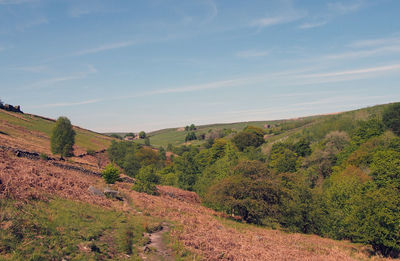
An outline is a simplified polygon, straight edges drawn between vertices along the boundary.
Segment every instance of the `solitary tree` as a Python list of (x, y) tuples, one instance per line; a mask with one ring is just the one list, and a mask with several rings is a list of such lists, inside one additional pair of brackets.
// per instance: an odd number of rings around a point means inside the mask
[(75, 140), (75, 132), (72, 127), (71, 123), (69, 119), (65, 117), (59, 117), (54, 128), (52, 132), (51, 139), (51, 150), (53, 154), (59, 154), (63, 157), (68, 157), (73, 155), (73, 147)]
[(139, 134), (139, 138), (142, 139), (146, 138), (146, 133), (143, 131), (142, 130)]

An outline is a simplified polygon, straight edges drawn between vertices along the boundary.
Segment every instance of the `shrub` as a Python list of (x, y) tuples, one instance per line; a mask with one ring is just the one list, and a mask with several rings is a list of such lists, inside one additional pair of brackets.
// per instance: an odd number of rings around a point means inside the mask
[(104, 179), (107, 184), (113, 184), (118, 180), (120, 175), (119, 170), (114, 164), (110, 163), (105, 168), (102, 173), (102, 175)]

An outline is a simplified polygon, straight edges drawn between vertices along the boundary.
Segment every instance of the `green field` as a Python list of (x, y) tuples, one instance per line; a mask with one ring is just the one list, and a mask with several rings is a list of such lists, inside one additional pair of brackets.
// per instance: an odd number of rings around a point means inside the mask
[[(185, 138), (188, 132), (184, 131), (179, 131), (178, 128), (169, 128), (146, 133), (150, 138), (151, 145), (158, 147), (167, 147), (169, 143), (175, 146), (179, 146), (185, 144)], [(275, 125), (286, 121), (280, 120), (278, 121), (253, 121), (245, 122), (229, 123), (215, 124), (195, 126), (197, 128), (194, 132), (198, 135), (202, 134), (206, 134), (212, 131), (216, 131), (220, 130), (229, 129), (238, 132), (242, 130), (247, 126), (255, 126), (263, 128), (265, 124)], [(201, 145), (206, 141), (200, 140), (190, 141), (190, 144), (195, 145)], [(144, 140), (133, 140), (140, 144), (144, 144)], [(114, 133), (122, 137), (127, 133)], [(111, 135), (113, 133), (107, 133), (107, 135)]]

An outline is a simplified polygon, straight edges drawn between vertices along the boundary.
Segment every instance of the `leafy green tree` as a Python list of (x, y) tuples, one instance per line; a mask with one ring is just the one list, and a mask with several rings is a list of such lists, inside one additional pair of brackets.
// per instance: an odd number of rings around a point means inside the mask
[(242, 175), (234, 175), (225, 178), (211, 187), (207, 196), (207, 200), (216, 208), (220, 210), (225, 211), (229, 214), (240, 215), (246, 222), (263, 225), (270, 225), (278, 221), (279, 213), (278, 209), (280, 202), (281, 192), (278, 184), (267, 178), (263, 179), (259, 179), (251, 176), (246, 177)]
[(127, 153), (123, 159), (125, 159), (124, 160), (121, 167), (122, 167), (126, 175), (130, 176), (131, 177), (136, 177), (139, 171), (141, 166), (140, 162), (135, 153)]
[(187, 141), (196, 140), (197, 138), (195, 132), (190, 132), (186, 135), (185, 139), (186, 143)]
[(351, 229), (349, 237), (352, 241), (370, 244), (372, 245), (376, 252), (380, 252), (385, 256), (398, 257), (400, 252), (400, 203), (399, 190), (392, 186), (376, 189), (372, 184), (364, 193), (360, 195), (358, 199), (355, 203), (356, 208), (353, 213), (351, 221)]
[(73, 128), (69, 119), (65, 117), (59, 117), (56, 122), (55, 126), (53, 129), (51, 137), (51, 150), (53, 154), (59, 154), (63, 157), (68, 157), (73, 155), (73, 146), (75, 142), (75, 132)]
[(113, 141), (112, 142), (110, 146), (107, 150), (108, 156), (111, 162), (115, 162), (119, 167), (124, 168), (124, 164), (126, 157), (128, 154), (132, 154), (133, 156), (130, 160), (135, 157), (134, 153), (135, 154), (137, 150), (137, 144), (130, 142), (123, 141), (119, 142)]
[(310, 143), (307, 139), (303, 138), (301, 139), (293, 145), (293, 149), (296, 154), (303, 157), (310, 155), (312, 151), (310, 147)]
[(277, 171), (277, 173), (290, 172), (294, 172), (296, 171), (297, 159), (297, 154), (294, 152), (288, 149), (284, 148), (279, 149), (271, 152), (269, 163), (269, 166), (273, 169)]
[(263, 135), (250, 131), (242, 131), (237, 134), (232, 138), (232, 142), (236, 145), (239, 150), (242, 151), (247, 147), (251, 146), (256, 147), (258, 147), (264, 143), (264, 139)]
[(140, 169), (139, 173), (137, 176), (135, 186), (134, 184), (133, 189), (139, 192), (143, 192), (152, 195), (158, 195), (158, 192), (156, 186), (159, 183), (160, 179), (156, 172), (156, 168), (154, 165), (150, 165)]
[(400, 152), (392, 150), (386, 150), (382, 151), (379, 151), (374, 154), (370, 167), (371, 171), (371, 175), (376, 183), (379, 187), (385, 187), (389, 185), (396, 185), (400, 190)]
[(356, 167), (349, 165), (346, 169), (329, 177), (324, 184), (326, 187), (323, 200), (325, 205), (324, 210), (326, 214), (326, 224), (321, 225), (320, 229), (322, 234), (337, 239), (349, 238), (353, 224), (352, 215), (357, 203), (357, 199), (361, 194), (364, 188), (364, 183), (372, 179), (360, 169)]
[(196, 130), (196, 128), (194, 124), (191, 124), (189, 127), (190, 132), (191, 131)]
[(200, 173), (199, 167), (196, 161), (196, 156), (199, 152), (194, 149), (191, 149), (190, 151), (183, 153), (183, 155), (174, 159), (174, 164), (176, 171), (178, 179), (178, 184), (180, 188), (188, 190), (193, 190), (195, 184), (197, 180)]
[(377, 119), (374, 119), (374, 118), (367, 121), (362, 121), (360, 122), (360, 126), (355, 132), (353, 136), (353, 141), (357, 142), (356, 143), (356, 144), (360, 144), (375, 136), (379, 136), (383, 133), (385, 129), (383, 123)]
[(142, 147), (137, 151), (136, 156), (139, 161), (141, 166), (156, 165), (159, 163), (159, 156), (157, 152), (151, 148), (146, 147)]
[(385, 109), (382, 116), (382, 120), (385, 126), (393, 131), (396, 135), (400, 136), (400, 103), (396, 103), (391, 105), (386, 109)]
[(102, 175), (104, 179), (107, 184), (114, 184), (119, 178), (120, 176), (119, 169), (111, 163), (109, 164), (108, 164), (102, 172)]
[(169, 186), (178, 186), (178, 182), (176, 172), (175, 174), (175, 169), (173, 165), (170, 165), (163, 168), (163, 169), (158, 172), (158, 174), (160, 177), (160, 184), (161, 184)]
[(145, 137), (145, 138), (144, 142), (146, 146), (150, 146), (151, 144), (150, 145), (150, 141), (149, 137)]
[(146, 138), (146, 133), (144, 131), (140, 131), (142, 132), (139, 132), (139, 138), (142, 139)]

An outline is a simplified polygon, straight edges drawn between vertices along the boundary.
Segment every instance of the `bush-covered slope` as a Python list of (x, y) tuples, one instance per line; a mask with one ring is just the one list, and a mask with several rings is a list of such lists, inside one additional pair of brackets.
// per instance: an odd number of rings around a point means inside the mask
[(400, 116), (398, 104), (389, 104), (337, 114), (299, 119), (283, 122), (269, 130), (249, 125), (241, 131), (222, 137), (215, 137), (204, 147), (188, 146), (172, 148), (177, 155), (172, 161), (165, 165), (160, 158), (153, 157), (151, 161), (140, 160), (140, 149), (124, 150), (124, 143), (114, 143), (113, 150), (109, 151), (111, 157), (121, 154), (119, 165), (126, 170), (130, 170), (132, 166), (136, 166), (136, 173), (157, 173), (158, 177), (147, 183), (158, 182), (197, 192), (205, 205), (243, 220), (248, 223), (271, 227), (276, 227), (289, 231), (315, 234), (336, 239), (347, 239), (352, 241), (371, 245), (377, 253), (387, 256), (397, 257), (400, 252), (400, 165), (400, 139), (398, 135), (396, 114)]

